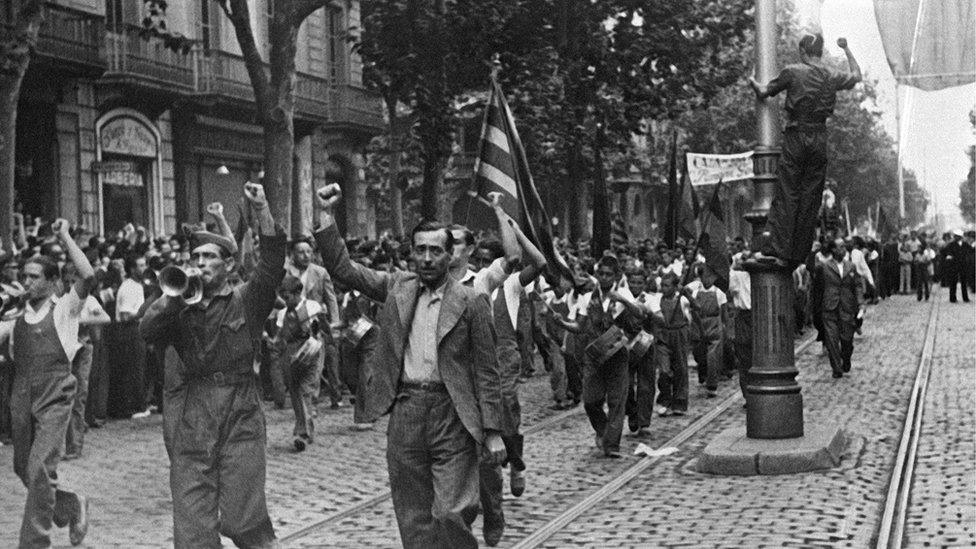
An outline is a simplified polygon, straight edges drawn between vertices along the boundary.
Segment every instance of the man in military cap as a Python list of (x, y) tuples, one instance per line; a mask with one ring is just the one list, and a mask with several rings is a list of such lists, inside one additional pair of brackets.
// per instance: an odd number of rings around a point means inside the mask
[(174, 512), (174, 544), (176, 548), (221, 547), (220, 534), (227, 536), (239, 547), (273, 547), (277, 544), (265, 501), (266, 436), (259, 381), (253, 367), (255, 348), (276, 299), (276, 289), (284, 275), (286, 244), (285, 234), (273, 221), (263, 187), (247, 182), (244, 193), (259, 224), (261, 258), (249, 281), (235, 288), (227, 281), (236, 266), (233, 254), (236, 247), (232, 239), (203, 230), (191, 235), (191, 264), (199, 269), (203, 289), (201, 301), (189, 304), (181, 297), (162, 296), (146, 312), (140, 324), (140, 333), (147, 342), (164, 346), (172, 343), (184, 365), (181, 372), (167, 372), (167, 400), (164, 410), (164, 436), (171, 462), (170, 481)]
[(827, 161), (826, 120), (833, 113), (837, 91), (850, 89), (861, 80), (861, 71), (843, 37), (836, 42), (844, 50), (850, 69), (849, 73), (835, 70), (822, 61), (823, 37), (817, 34), (804, 36), (798, 43), (802, 62), (786, 66), (775, 79), (764, 86), (751, 77), (749, 81), (759, 101), (774, 96), (785, 90), (787, 94), (785, 105), (788, 117), (779, 164), (779, 175), (768, 217), (768, 226), (772, 241), (761, 250), (761, 259), (772, 261), (791, 270), (804, 261), (809, 253), (817, 224), (817, 217), (824, 187)]

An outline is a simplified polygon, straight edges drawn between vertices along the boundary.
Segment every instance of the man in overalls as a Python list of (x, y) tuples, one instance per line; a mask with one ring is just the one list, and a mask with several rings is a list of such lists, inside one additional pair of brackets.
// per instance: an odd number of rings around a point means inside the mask
[(170, 479), (174, 513), (174, 544), (176, 548), (220, 548), (220, 534), (228, 537), (239, 547), (273, 547), (278, 546), (265, 501), (266, 435), (259, 380), (252, 366), (257, 344), (275, 301), (277, 285), (283, 280), (286, 240), (283, 231), (274, 224), (262, 186), (247, 182), (244, 193), (259, 224), (261, 259), (245, 284), (232, 289), (227, 278), (235, 269), (233, 240), (205, 231), (193, 232), (191, 261), (201, 272), (203, 300), (190, 306), (180, 297), (163, 296), (152, 304), (140, 323), (140, 333), (147, 342), (159, 345), (173, 344), (183, 364), (182, 384), (168, 391), (163, 415), (165, 436), (171, 458)]
[(59, 488), (57, 470), (73, 408), (77, 382), (72, 372), (72, 362), (82, 346), (78, 339), (79, 321), (88, 292), (94, 281), (94, 271), (87, 258), (70, 236), (67, 221), (60, 219), (53, 224), (55, 234), (77, 270), (77, 281), (62, 297), (57, 297), (59, 269), (55, 262), (45, 256), (29, 259), (24, 268), (24, 283), (26, 302), (23, 315), (12, 323), (11, 350), (15, 367), (11, 407), (14, 454), (14, 469), (28, 491), (19, 540), (20, 548), (51, 547), (50, 533), (52, 522), (59, 527), (69, 526), (69, 538), (74, 546), (83, 542), (88, 528), (88, 503), (85, 498)]
[(718, 377), (724, 363), (724, 329), (726, 322), (727, 297), (723, 291), (715, 286), (716, 274), (709, 266), (703, 264), (701, 278), (692, 287), (691, 295), (693, 311), (697, 312), (697, 321), (692, 352), (696, 362), (700, 382), (704, 382), (708, 399), (717, 397)]
[(791, 270), (805, 261), (813, 242), (824, 186), (827, 161), (827, 144), (826, 119), (833, 114), (837, 91), (850, 89), (861, 80), (861, 71), (843, 37), (836, 42), (844, 50), (851, 73), (837, 71), (822, 62), (823, 37), (818, 34), (803, 36), (799, 43), (801, 63), (787, 65), (774, 80), (763, 86), (751, 77), (749, 81), (759, 101), (787, 90), (785, 106), (788, 115), (779, 167), (779, 174), (768, 218), (768, 225), (771, 241), (769, 246), (764, 246), (760, 260), (770, 260)]

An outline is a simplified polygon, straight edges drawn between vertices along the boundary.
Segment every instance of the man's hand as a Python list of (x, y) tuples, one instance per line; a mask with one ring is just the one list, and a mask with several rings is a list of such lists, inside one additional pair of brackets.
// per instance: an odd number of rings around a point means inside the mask
[(218, 202), (215, 202), (208, 205), (206, 209), (208, 213), (218, 218), (223, 217), (224, 213), (224, 209), (222, 203)]
[(837, 44), (839, 48), (846, 50), (848, 47), (848, 43), (846, 38), (842, 37), (837, 39)]
[(59, 218), (52, 223), (52, 229), (55, 235), (62, 239), (70, 239), (70, 225), (68, 221), (62, 218)]
[(331, 210), (334, 206), (342, 197), (342, 193), (340, 185), (334, 183), (325, 186), (317, 190), (316, 195), (319, 205), (322, 209)]
[(125, 235), (127, 235), (132, 234), (135, 230), (135, 226), (131, 223), (127, 223), (122, 229)]
[(501, 192), (494, 191), (487, 194), (490, 201), (490, 205), (494, 208), (501, 208), (501, 200), (502, 196), (503, 196)]
[(493, 432), (486, 436), (484, 445), (484, 449), (489, 458), (494, 464), (499, 465), (503, 463), (507, 456), (506, 449), (499, 433)]
[(248, 181), (244, 185), (244, 195), (245, 197), (255, 209), (259, 210), (268, 207), (268, 202), (263, 185)]
[(612, 301), (617, 302), (623, 301), (623, 299), (620, 293), (615, 290), (611, 290), (607, 293), (607, 297)]

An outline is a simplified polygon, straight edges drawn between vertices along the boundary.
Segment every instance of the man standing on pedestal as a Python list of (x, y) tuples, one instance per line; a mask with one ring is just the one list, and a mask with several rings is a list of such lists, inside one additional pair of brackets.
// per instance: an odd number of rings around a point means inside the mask
[(804, 36), (799, 44), (802, 63), (787, 65), (775, 79), (764, 86), (751, 77), (750, 84), (760, 101), (787, 90), (785, 106), (788, 116), (779, 168), (779, 176), (768, 218), (768, 226), (771, 242), (763, 246), (761, 259), (771, 260), (791, 270), (806, 259), (811, 247), (817, 224), (817, 215), (824, 187), (827, 159), (826, 120), (833, 112), (837, 91), (850, 89), (861, 80), (861, 71), (843, 37), (837, 43), (845, 52), (851, 73), (838, 72), (822, 62), (823, 38), (818, 34)]

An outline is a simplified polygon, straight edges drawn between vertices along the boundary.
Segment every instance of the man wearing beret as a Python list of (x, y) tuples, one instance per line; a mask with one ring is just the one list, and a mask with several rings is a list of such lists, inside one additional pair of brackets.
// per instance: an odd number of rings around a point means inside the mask
[(286, 240), (283, 230), (274, 223), (262, 186), (247, 182), (244, 193), (259, 224), (261, 258), (249, 281), (235, 288), (227, 280), (236, 267), (233, 239), (204, 231), (194, 232), (191, 238), (191, 265), (199, 269), (203, 288), (201, 301), (188, 305), (182, 297), (163, 296), (146, 311), (139, 330), (145, 341), (162, 346), (173, 344), (184, 366), (180, 372), (167, 372), (167, 380), (176, 379), (179, 383), (169, 383), (164, 411), (164, 436), (171, 462), (170, 481), (174, 512), (174, 544), (176, 548), (220, 548), (220, 534), (228, 537), (239, 547), (277, 547), (265, 500), (266, 435), (259, 382), (252, 365), (264, 323), (273, 309), (277, 288), (284, 275)]

